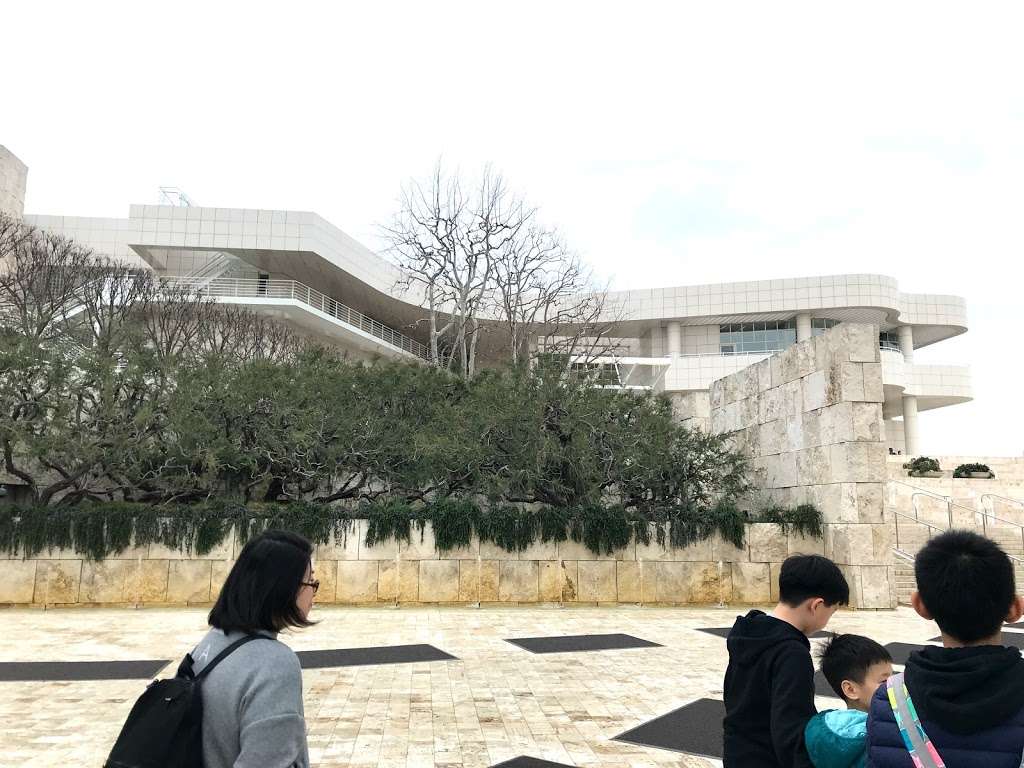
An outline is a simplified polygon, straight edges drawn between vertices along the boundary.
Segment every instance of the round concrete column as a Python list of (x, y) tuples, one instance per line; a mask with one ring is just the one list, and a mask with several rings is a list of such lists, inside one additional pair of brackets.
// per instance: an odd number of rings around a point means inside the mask
[(681, 354), (681, 326), (679, 322), (668, 322), (666, 329), (666, 350), (668, 355), (676, 355)]
[(796, 327), (797, 335), (796, 339), (798, 343), (806, 340), (812, 338), (812, 328), (811, 315), (804, 313), (796, 315)]
[(914, 358), (913, 326), (908, 325), (898, 326), (898, 333), (900, 349), (904, 357), (905, 363), (912, 363)]
[(904, 395), (902, 399), (903, 413), (904, 441), (904, 446), (905, 454), (909, 456), (916, 456), (920, 455), (919, 435), (918, 426), (918, 407), (916, 395)]

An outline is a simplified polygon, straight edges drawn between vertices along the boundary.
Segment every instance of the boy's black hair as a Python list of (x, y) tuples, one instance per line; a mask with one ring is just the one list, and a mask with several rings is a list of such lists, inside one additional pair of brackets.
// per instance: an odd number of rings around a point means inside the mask
[(918, 553), (915, 559), (915, 575), (920, 598), (943, 633), (962, 643), (970, 643), (993, 636), (999, 631), (1015, 597), (1015, 582), (1013, 566), (1005, 552), (991, 540), (969, 531), (952, 530), (931, 539)]
[(833, 561), (819, 555), (793, 555), (786, 559), (781, 566), (779, 578), (779, 597), (781, 602), (791, 607), (796, 607), (809, 598), (821, 598), (829, 606), (840, 604), (847, 605), (849, 601), (849, 586), (843, 574)]
[(849, 680), (861, 685), (864, 681), (868, 670), (873, 664), (893, 661), (890, 653), (882, 646), (870, 638), (852, 634), (836, 634), (824, 645), (820, 652), (821, 670), (830, 686), (841, 699), (848, 700), (842, 689), (842, 681)]
[(277, 632), (289, 627), (306, 627), (314, 623), (301, 616), (296, 600), (305, 578), (307, 568), (311, 566), (312, 545), (304, 537), (288, 531), (268, 530), (246, 543), (230, 572), (208, 617), (209, 624), (227, 633), (236, 629), (251, 634), (261, 630)]

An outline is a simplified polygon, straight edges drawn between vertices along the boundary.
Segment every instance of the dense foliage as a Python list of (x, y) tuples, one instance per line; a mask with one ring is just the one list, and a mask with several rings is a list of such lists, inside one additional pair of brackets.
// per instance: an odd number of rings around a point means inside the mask
[(470, 379), (415, 362), (354, 362), (267, 318), (163, 281), (152, 272), (104, 261), (75, 243), (0, 217), (0, 471), (28, 497), (26, 509), (3, 515), (7, 549), (68, 545), (100, 557), (134, 540), (203, 547), (235, 529), (239, 536), (265, 523), (296, 528), (319, 540), (354, 515), (371, 519), (370, 536), (403, 535), (411, 521), (434, 520), (442, 541), (465, 541), (469, 532), (517, 547), (538, 537), (570, 535), (596, 549), (615, 546), (635, 528), (646, 537), (650, 525), (680, 545), (719, 532), (733, 541), (742, 536), (741, 502), (747, 490), (745, 459), (722, 439), (677, 425), (669, 401), (655, 394), (597, 388), (592, 380), (551, 357), (503, 371), (482, 370)]
[(908, 462), (904, 463), (903, 468), (908, 470), (908, 476), (919, 476), (927, 472), (937, 472), (942, 471), (938, 460), (930, 457), (922, 456), (915, 458)]
[(994, 476), (989, 466), (982, 463), (966, 463), (957, 466), (954, 471), (953, 478), (969, 478), (972, 473), (982, 473), (992, 477)]
[(596, 553), (610, 553), (634, 540), (646, 544), (653, 540), (665, 546), (683, 547), (717, 534), (738, 547), (744, 544), (744, 523), (768, 521), (810, 536), (821, 536), (821, 514), (809, 505), (795, 509), (772, 508), (752, 517), (727, 503), (702, 511), (655, 517), (625, 510), (620, 507), (570, 509), (541, 506), (533, 509), (509, 506), (486, 509), (466, 500), (448, 500), (415, 505), (394, 501), (365, 502), (354, 508), (301, 503), (243, 505), (219, 503), (159, 506), (127, 503), (86, 503), (78, 506), (0, 508), (0, 552), (28, 558), (56, 549), (73, 550), (91, 560), (117, 556), (130, 547), (146, 547), (153, 543), (203, 556), (233, 535), (239, 543), (270, 527), (297, 531), (319, 545), (357, 535), (353, 520), (366, 519), (364, 542), (368, 547), (387, 540), (411, 541), (430, 521), (437, 549), (443, 553), (468, 546), (475, 537), (511, 552), (523, 551), (535, 542), (579, 541)]

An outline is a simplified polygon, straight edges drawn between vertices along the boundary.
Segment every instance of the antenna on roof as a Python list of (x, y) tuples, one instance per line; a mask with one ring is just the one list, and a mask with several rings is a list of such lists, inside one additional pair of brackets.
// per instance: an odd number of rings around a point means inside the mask
[(191, 200), (180, 188), (160, 186), (159, 189), (159, 205), (168, 205), (178, 207), (189, 207), (193, 205)]

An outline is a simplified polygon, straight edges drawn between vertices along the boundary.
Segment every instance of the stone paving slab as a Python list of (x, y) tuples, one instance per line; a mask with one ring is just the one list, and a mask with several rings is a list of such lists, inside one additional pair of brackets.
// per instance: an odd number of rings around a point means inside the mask
[[(725, 642), (695, 629), (730, 625), (745, 607), (717, 608), (347, 608), (330, 606), (314, 610), (315, 627), (280, 636), (293, 650), (429, 644), (459, 658), (454, 661), (304, 669), (304, 699), (311, 759), (316, 768), (351, 766), (486, 768), (524, 755), (566, 765), (706, 768), (719, 764), (712, 759), (613, 740), (619, 734), (702, 698), (720, 699), (727, 658)], [(139, 680), (0, 682), (0, 766), (100, 766), (146, 680)], [(7, 609), (0, 612), (0, 662), (51, 660), (181, 659), (206, 632), (206, 608), (114, 609)], [(840, 611), (828, 629), (863, 634), (882, 642), (924, 643), (937, 629), (906, 608), (891, 612)], [(582, 653), (533, 655), (512, 647), (504, 638), (598, 634), (625, 633), (664, 646), (650, 651), (631, 649)], [(836, 699), (818, 698), (818, 708), (835, 708)]]

